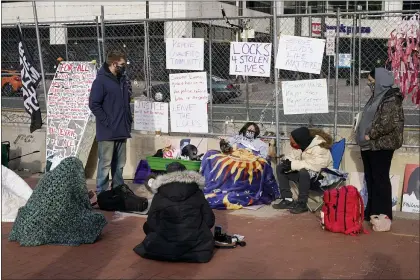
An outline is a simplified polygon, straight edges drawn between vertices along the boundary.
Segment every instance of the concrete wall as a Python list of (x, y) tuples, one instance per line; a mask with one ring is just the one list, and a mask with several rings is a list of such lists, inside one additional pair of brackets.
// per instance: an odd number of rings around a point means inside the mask
[[(11, 141), (11, 157), (13, 157), (34, 151), (40, 149), (40, 153), (25, 157), (19, 160), (10, 162), (11, 169), (28, 169), (33, 172), (41, 172), (45, 165), (45, 130), (40, 130), (33, 133), (31, 138), (28, 125), (20, 125), (2, 124), (2, 141)], [(133, 179), (136, 168), (139, 161), (147, 156), (152, 155), (169, 141), (175, 145), (179, 145), (181, 138), (191, 138), (187, 136), (162, 136), (156, 137), (155, 135), (145, 134), (136, 131), (132, 134), (133, 138), (128, 140), (127, 149), (127, 163), (124, 172), (125, 179)], [(419, 164), (419, 149), (415, 148), (402, 148), (395, 153), (391, 168), (391, 174), (400, 176), (400, 188), (398, 193), (402, 193), (405, 164)], [(345, 152), (341, 169), (350, 172), (363, 172), (363, 166), (361, 160), (360, 152), (358, 146), (348, 146)], [(219, 149), (218, 139), (214, 138), (203, 138), (193, 137), (191, 142), (198, 147), (199, 153), (204, 153), (210, 149)], [(97, 156), (97, 144), (94, 143), (86, 165), (86, 174), (88, 178), (96, 178)], [(281, 149), (283, 153), (288, 153), (291, 149), (288, 141), (282, 141)], [(348, 129), (339, 129), (338, 134), (349, 139), (351, 134)], [(229, 133), (233, 133), (233, 129), (229, 129)]]

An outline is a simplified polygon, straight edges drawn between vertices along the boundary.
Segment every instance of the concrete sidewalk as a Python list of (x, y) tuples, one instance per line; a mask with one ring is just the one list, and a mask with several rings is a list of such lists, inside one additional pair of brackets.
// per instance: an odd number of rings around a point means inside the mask
[[(142, 227), (146, 217), (128, 217), (118, 220), (111, 212), (105, 213), (109, 223), (103, 231), (101, 239), (95, 244), (76, 247), (54, 246), (22, 247), (7, 240), (12, 223), (2, 223), (2, 279), (259, 279), (300, 278), (317, 279), (321, 278), (336, 279), (419, 279), (419, 219), (415, 214), (415, 220), (399, 218), (394, 221), (392, 231), (387, 233), (378, 233), (372, 232), (354, 237), (326, 232), (321, 229), (317, 218), (314, 214), (308, 213), (295, 216), (286, 212), (273, 210), (268, 206), (256, 211), (249, 210), (233, 211), (215, 211), (217, 223), (230, 233), (237, 233), (246, 236), (247, 246), (233, 249), (216, 250), (211, 263), (202, 264), (164, 263), (142, 259), (131, 250), (144, 239)], [(33, 187), (38, 178), (26, 179)]]

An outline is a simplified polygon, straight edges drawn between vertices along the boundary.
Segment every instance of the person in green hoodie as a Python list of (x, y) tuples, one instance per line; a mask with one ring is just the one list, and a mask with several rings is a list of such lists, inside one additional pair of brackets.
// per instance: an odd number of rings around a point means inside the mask
[(376, 68), (371, 71), (368, 77), (368, 84), (372, 92), (372, 96), (364, 107), (356, 132), (356, 140), (361, 149), (361, 153), (368, 193), (368, 200), (365, 212), (365, 220), (370, 220), (371, 215), (386, 214), (392, 221), (392, 188), (390, 178), (390, 169), (394, 151), (400, 148), (403, 143), (404, 117), (403, 106), (403, 96), (398, 88), (394, 86), (394, 78), (393, 73), (384, 68)]

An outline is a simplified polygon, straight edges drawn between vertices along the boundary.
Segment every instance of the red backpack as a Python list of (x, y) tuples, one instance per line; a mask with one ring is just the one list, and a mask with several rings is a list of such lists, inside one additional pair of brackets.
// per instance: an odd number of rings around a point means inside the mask
[(359, 192), (354, 186), (344, 186), (340, 188), (328, 190), (324, 192), (323, 200), (324, 204), (321, 211), (322, 227), (332, 232), (341, 233), (352, 235), (362, 233), (368, 233), (363, 229), (364, 215), (364, 204)]

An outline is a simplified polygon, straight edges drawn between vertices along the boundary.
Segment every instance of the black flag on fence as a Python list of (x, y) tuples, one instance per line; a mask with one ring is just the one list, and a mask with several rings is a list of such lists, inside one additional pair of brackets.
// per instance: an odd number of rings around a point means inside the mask
[(38, 85), (41, 80), (41, 76), (39, 72), (34, 68), (32, 58), (27, 49), (20, 27), (18, 25), (19, 43), (18, 49), (19, 51), (19, 58), (21, 71), (22, 89), (23, 93), (24, 105), (25, 109), (31, 117), (31, 121), (30, 130), (31, 133), (38, 129), (42, 128), (42, 120), (40, 108), (39, 103), (37, 97), (36, 89)]

